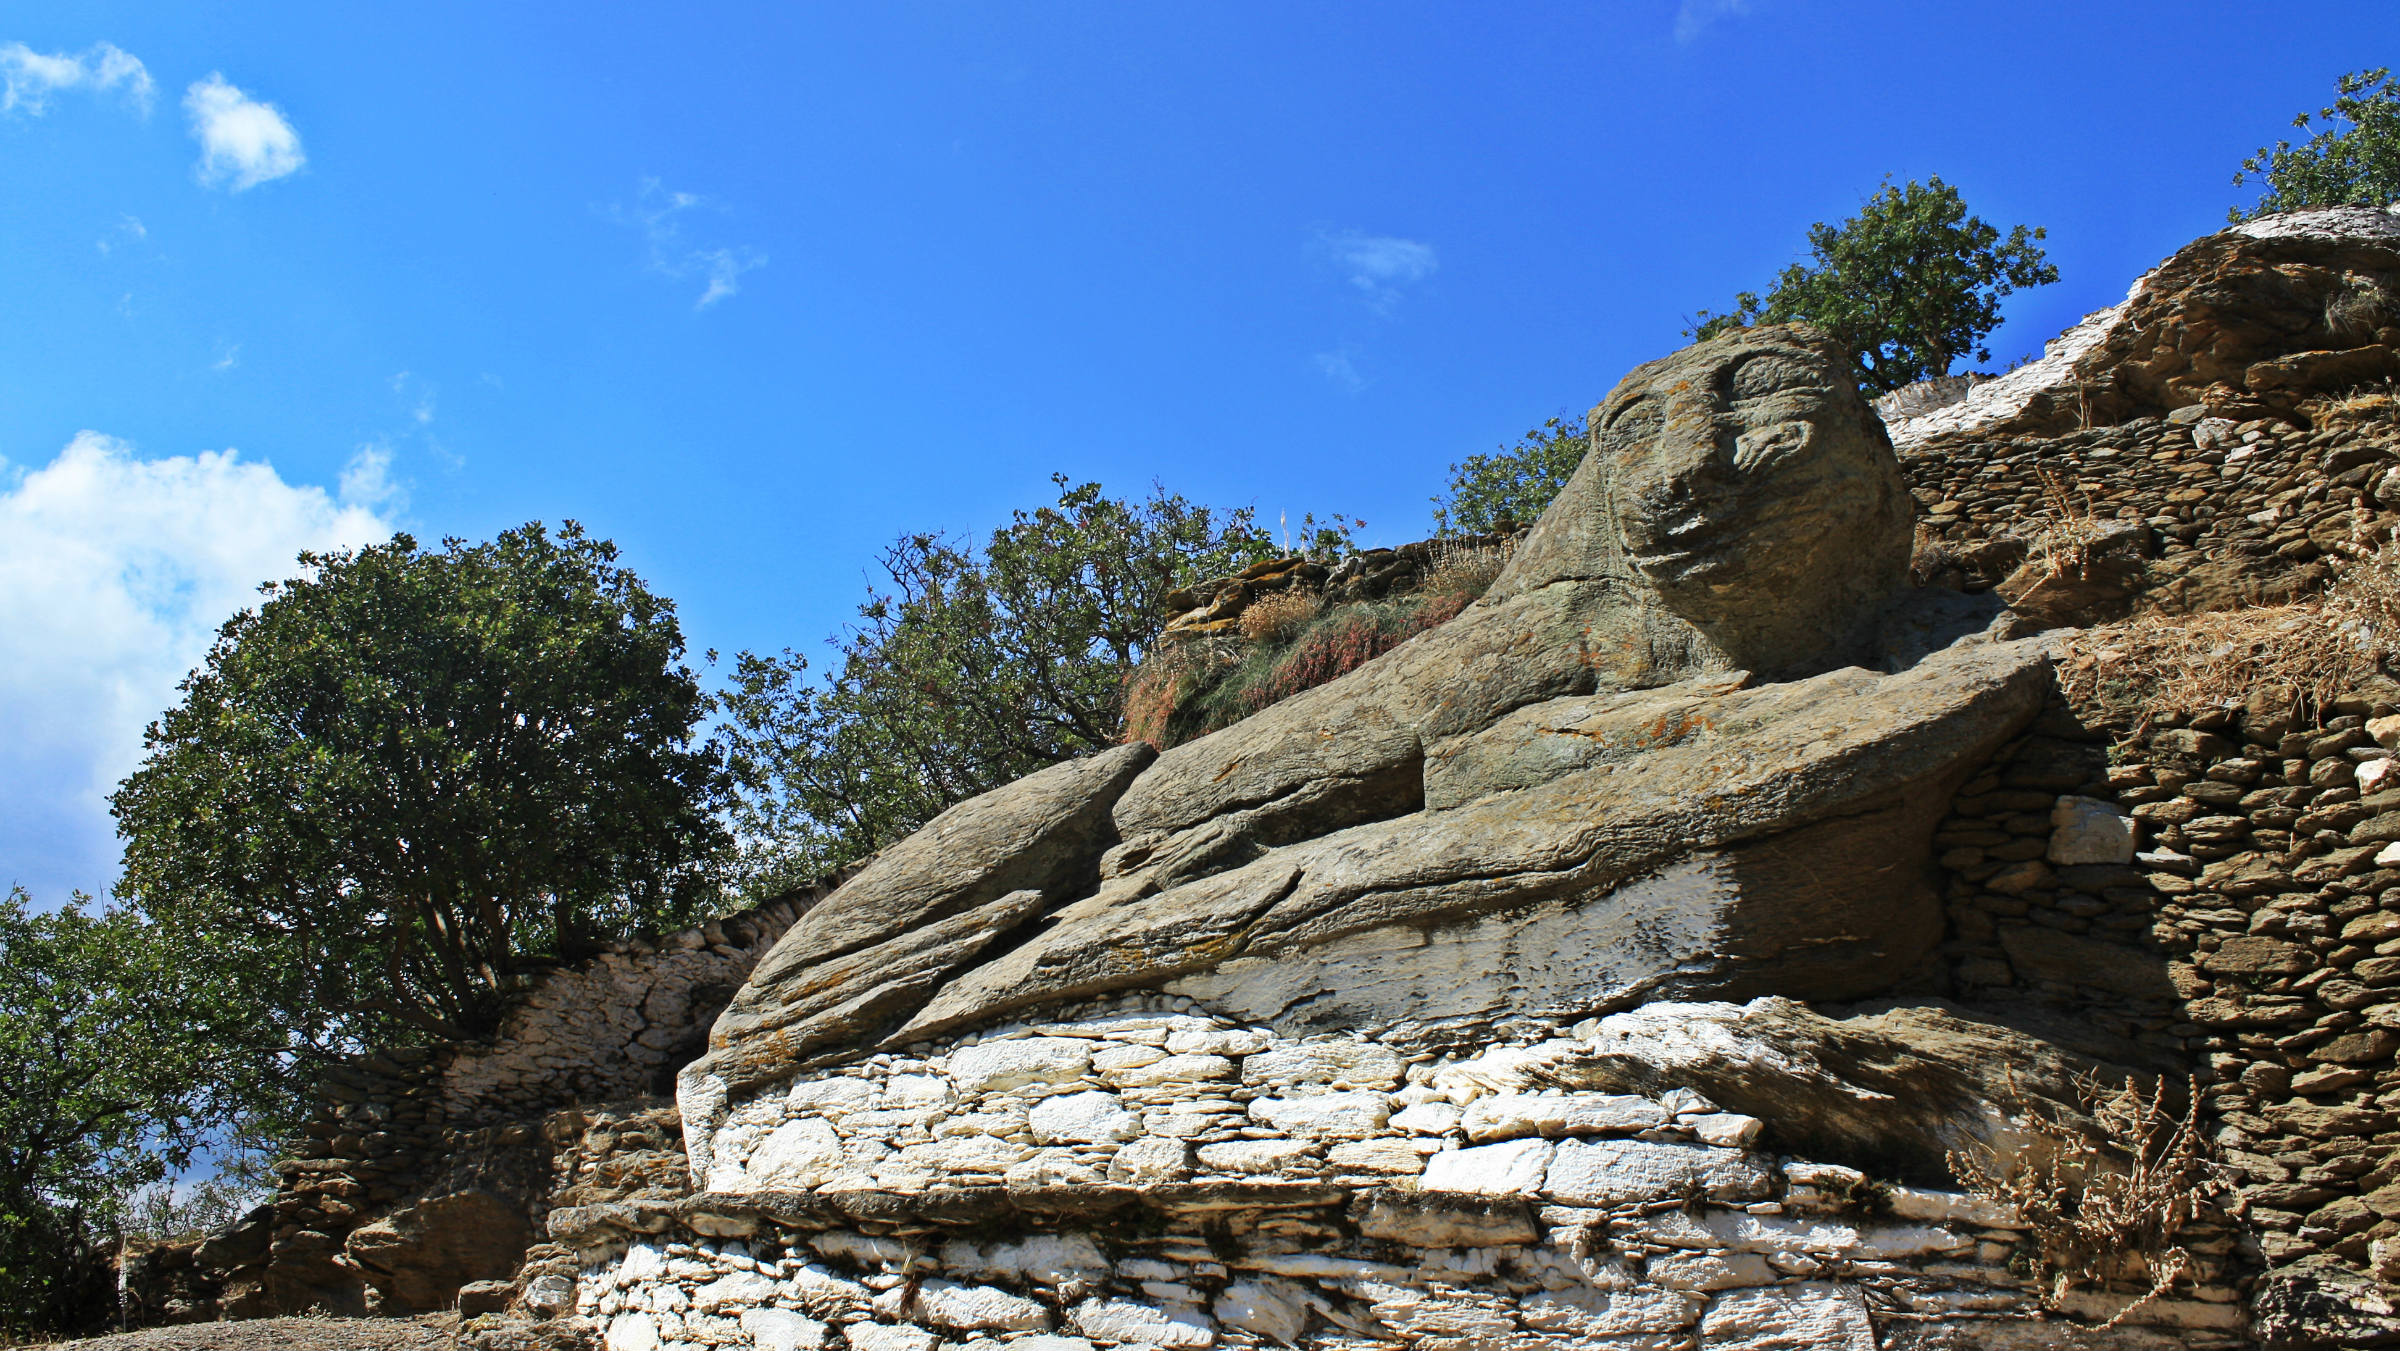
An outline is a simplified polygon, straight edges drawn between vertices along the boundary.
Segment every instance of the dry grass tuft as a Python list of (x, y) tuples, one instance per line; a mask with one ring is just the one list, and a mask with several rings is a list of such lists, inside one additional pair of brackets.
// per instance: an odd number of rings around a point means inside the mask
[(2177, 1238), (2215, 1199), (2231, 1192), (2230, 1178), (2199, 1126), (2199, 1093), (2188, 1090), (2183, 1112), (2171, 1110), (2163, 1078), (2147, 1094), (2131, 1079), (2112, 1090), (2091, 1076), (2078, 1081), (2080, 1095), (2101, 1136), (2096, 1139), (2033, 1115), (2030, 1125), (2049, 1148), (2029, 1150), (2003, 1172), (1988, 1151), (1951, 1153), (1950, 1167), (1970, 1192), (2015, 1208), (2029, 1227), (2021, 1257), (2045, 1283), (2043, 1300), (2055, 1309), (2071, 1289), (2146, 1282), (2147, 1291), (2108, 1322), (2113, 1327), (2193, 1273), (2194, 1260)]
[(2068, 697), (2130, 723), (2168, 713), (2195, 713), (2239, 702), (2256, 690), (2279, 686), (2293, 690), (2304, 712), (2314, 712), (2369, 682), (2400, 654), (2400, 544), (2388, 540), (2345, 564), (2321, 596), (2292, 604), (2178, 616), (2150, 615), (2076, 635), (2059, 673)]
[(2037, 471), (2042, 485), (2046, 512), (2034, 522), (2031, 529), (2018, 532), (2028, 545), (2030, 558), (2040, 562), (2053, 577), (2081, 575), (2105, 529), (2096, 516), (2087, 495), (2047, 467)]
[(1431, 596), (1441, 597), (1464, 594), (1471, 599), (1486, 591), (1513, 555), (1513, 545), (1455, 546), (1437, 542), (1437, 549), (1421, 589)]
[(1314, 591), (1296, 586), (1252, 601), (1240, 613), (1239, 628), (1244, 637), (1253, 641), (1281, 641), (1295, 634), (1318, 614), (1322, 607), (1322, 596)]
[(2389, 380), (2361, 385), (2339, 396), (2310, 401), (2303, 411), (2316, 427), (2381, 428), (2387, 430), (2400, 427), (2400, 380)]

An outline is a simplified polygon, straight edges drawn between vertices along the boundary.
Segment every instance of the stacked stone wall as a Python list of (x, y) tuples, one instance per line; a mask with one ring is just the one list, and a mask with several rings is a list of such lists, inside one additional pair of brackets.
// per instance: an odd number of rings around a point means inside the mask
[[(1550, 1088), (1543, 1069), (1610, 1043), (1610, 1020), (1597, 1018), (1532, 1039), (1474, 1038), (1472, 1051), (1362, 1034), (1294, 1038), (1208, 1014), (1165, 995), (1100, 1004), (798, 1079), (736, 1105), (706, 1144), (705, 1191), (675, 1203), (635, 1200), (554, 1211), (550, 1234), (575, 1253), (574, 1306), (616, 1351), (723, 1346), (1085, 1351), (1097, 1345), (1366, 1347), (1885, 1347), (2069, 1345), (2070, 1325), (2045, 1320), (2026, 1224), (2006, 1207), (1969, 1195), (1877, 1183), (1855, 1169), (1779, 1154), (1756, 1118), (1720, 1110), (1689, 1088), (1647, 1096)], [(2199, 1281), (2085, 1345), (2208, 1347), (2240, 1344), (2230, 1236), (2193, 1231)], [(2072, 1297), (2073, 1311), (2107, 1318), (2133, 1295)]]

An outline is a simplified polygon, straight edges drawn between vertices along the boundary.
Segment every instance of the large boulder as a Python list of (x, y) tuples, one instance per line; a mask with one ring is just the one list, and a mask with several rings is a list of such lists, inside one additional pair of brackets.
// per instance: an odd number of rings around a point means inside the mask
[(514, 1273), (534, 1234), (521, 1205), (487, 1191), (469, 1190), (424, 1199), (350, 1233), (345, 1250), (381, 1296), (381, 1311), (389, 1315), (439, 1311), (453, 1307), (461, 1287), (475, 1282), (505, 1280)]
[(1049, 1006), (1117, 992), (1163, 992), (1294, 1035), (1363, 1028), (1402, 1039), (1580, 1018), (1664, 997), (1856, 998), (1882, 991), (1921, 965), (1941, 936), (1930, 837), (1956, 783), (2035, 715), (2048, 673), (2044, 649), (1971, 634), (1986, 618), (1902, 602), (1913, 509), (1881, 425), (1854, 388), (1845, 354), (1816, 331), (1794, 325), (1733, 333), (1636, 369), (1592, 414), (1592, 451), (1481, 602), (1355, 672), (1148, 762), (1140, 747), (1049, 770), (949, 812), (818, 906), (762, 962), (679, 1085), (694, 1176), (707, 1177), (713, 1128), (766, 1083), (874, 1051), (966, 1032)]
[(1892, 424), (1891, 438), (1905, 453), (1948, 436), (2049, 435), (2202, 404), (2225, 415), (2290, 414), (2305, 397), (2400, 375), (2400, 215), (2370, 207), (2341, 207), (2276, 215), (2236, 225), (2186, 246), (2134, 284), (2123, 302), (2091, 315), (2046, 346), (2044, 358), (1977, 387), (1958, 402)]

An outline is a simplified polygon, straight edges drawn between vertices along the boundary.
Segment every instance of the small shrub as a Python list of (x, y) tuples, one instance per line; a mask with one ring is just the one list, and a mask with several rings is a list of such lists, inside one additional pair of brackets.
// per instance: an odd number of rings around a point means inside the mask
[(2109, 1321), (2108, 1327), (2120, 1323), (2194, 1271), (2194, 1258), (2177, 1238), (2215, 1199), (2231, 1191), (2229, 1176), (2199, 1126), (2199, 1094), (2188, 1090), (2181, 1114), (2170, 1109), (2163, 1078), (2146, 1093), (2132, 1079), (2111, 1090), (2088, 1076), (2077, 1081), (2081, 1098), (2098, 1130), (2098, 1139), (2030, 1114), (2031, 1127), (2042, 1141), (2003, 1171), (1988, 1150), (1951, 1153), (1951, 1169), (1971, 1193), (2013, 1207), (2028, 1225), (2025, 1256), (2045, 1285), (2042, 1298), (2055, 1308), (2073, 1288), (2146, 1281), (2148, 1291)]
[(1314, 618), (1322, 607), (1322, 598), (1317, 592), (1296, 586), (1258, 599), (1243, 609), (1238, 623), (1244, 637), (1252, 641), (1280, 641), (1289, 637)]

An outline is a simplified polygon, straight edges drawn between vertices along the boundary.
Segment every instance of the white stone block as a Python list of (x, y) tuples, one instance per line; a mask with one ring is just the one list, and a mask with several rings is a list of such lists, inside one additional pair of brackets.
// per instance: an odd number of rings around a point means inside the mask
[(1742, 1114), (1721, 1112), (1701, 1115), (1685, 1119), (1683, 1124), (1689, 1127), (1697, 1138), (1705, 1144), (1734, 1148), (1746, 1147), (1757, 1141), (1763, 1130), (1763, 1123), (1758, 1118)]
[(933, 1351), (939, 1340), (936, 1335), (924, 1329), (904, 1324), (884, 1324), (868, 1322), (848, 1325), (842, 1329), (845, 1340), (852, 1351)]
[(1502, 1093), (1479, 1098), (1467, 1107), (1460, 1122), (1470, 1139), (1479, 1143), (1535, 1135), (1546, 1137), (1640, 1131), (1664, 1124), (1668, 1116), (1657, 1103), (1637, 1095), (1599, 1094), (1534, 1094)]
[(1389, 1118), (1389, 1101), (1383, 1094), (1351, 1092), (1289, 1098), (1258, 1098), (1249, 1105), (1250, 1115), (1263, 1124), (1293, 1136), (1320, 1139), (1365, 1139), (1382, 1132)]
[(1101, 1166), (1069, 1148), (1050, 1148), (1034, 1151), (1027, 1159), (1008, 1168), (1003, 1175), (1004, 1184), (1012, 1188), (1042, 1188), (1096, 1185), (1106, 1180)]
[(1875, 1335), (1859, 1288), (1819, 1281), (1725, 1292), (1713, 1300), (1700, 1322), (1702, 1351), (1876, 1351)]
[(1222, 1056), (1211, 1054), (1178, 1054), (1137, 1066), (1107, 1071), (1103, 1077), (1113, 1085), (1125, 1088), (1149, 1088), (1233, 1079), (1236, 1071), (1234, 1062)]
[(2355, 781), (2359, 792), (2364, 795), (2382, 791), (2394, 785), (2395, 777), (2400, 775), (2400, 760), (2386, 757), (2364, 762), (2357, 767)]
[(1389, 1123), (1393, 1128), (1420, 1135), (1441, 1136), (1460, 1128), (1464, 1115), (1458, 1106), (1444, 1101), (1425, 1101), (1410, 1106), (1392, 1116)]
[(620, 1314), (610, 1321), (605, 1337), (605, 1351), (655, 1351), (659, 1343), (656, 1321), (651, 1314), (644, 1312), (629, 1312)]
[(1311, 1307), (1323, 1301), (1289, 1282), (1242, 1280), (1228, 1285), (1212, 1307), (1218, 1322), (1263, 1336), (1284, 1346), (1296, 1343), (1308, 1327)]
[(939, 1328), (951, 1330), (1047, 1331), (1051, 1324), (1048, 1308), (1028, 1298), (989, 1286), (962, 1285), (948, 1280), (934, 1279), (921, 1282), (910, 1310), (914, 1317)]
[(1280, 1172), (1314, 1162), (1317, 1147), (1310, 1142), (1278, 1139), (1228, 1141), (1201, 1146), (1198, 1155), (1201, 1168), (1209, 1172), (1255, 1174)]
[(1541, 1191), (1555, 1145), (1535, 1138), (1502, 1143), (1444, 1151), (1428, 1158), (1422, 1184), (1425, 1190), (1488, 1195), (1528, 1195)]
[(715, 1312), (763, 1305), (775, 1296), (777, 1289), (775, 1281), (752, 1271), (735, 1271), (697, 1288), (691, 1293), (694, 1306), (705, 1312)]
[(1182, 1140), (1152, 1137), (1135, 1140), (1125, 1145), (1111, 1160), (1109, 1174), (1110, 1180), (1138, 1185), (1154, 1185), (1181, 1181), (1190, 1175), (1192, 1167), (1192, 1148)]
[(1380, 1138), (1337, 1143), (1328, 1148), (1328, 1159), (1338, 1170), (1399, 1176), (1420, 1174), (1424, 1169), (1427, 1155), (1418, 1148), (1417, 1142), (1403, 1139)]
[(904, 1148), (895, 1162), (900, 1168), (935, 1176), (948, 1173), (991, 1174), (1001, 1173), (1030, 1155), (1031, 1149), (1014, 1142), (986, 1135), (958, 1135)]
[(1645, 1272), (1649, 1279), (1661, 1285), (1683, 1290), (1710, 1291), (1771, 1284), (1780, 1278), (1763, 1256), (1753, 1253), (1733, 1253), (1719, 1254), (1691, 1251), (1677, 1251), (1657, 1255), (1646, 1261)]
[(1092, 1067), (1104, 1076), (1113, 1071), (1136, 1069), (1169, 1058), (1163, 1048), (1135, 1043), (1120, 1043), (1105, 1046), (1092, 1055)]
[(1275, 1043), (1272, 1034), (1258, 1029), (1206, 1026), (1182, 1026), (1169, 1032), (1164, 1046), (1169, 1052), (1178, 1055), (1243, 1056), (1266, 1050)]
[(1602, 1140), (1560, 1142), (1546, 1172), (1545, 1194), (1569, 1204), (1609, 1206), (1676, 1198), (1696, 1188), (1715, 1200), (1745, 1202), (1765, 1198), (1772, 1189), (1771, 1167), (1757, 1156), (1738, 1150), (1711, 1146), (1632, 1140)]
[(843, 1142), (827, 1120), (811, 1116), (786, 1122), (771, 1131), (752, 1153), (743, 1170), (747, 1184), (745, 1190), (777, 1189), (802, 1190), (817, 1186), (841, 1166), (844, 1156)]
[(1051, 1097), (1038, 1104), (1029, 1112), (1029, 1126), (1037, 1140), (1044, 1142), (1097, 1143), (1128, 1141), (1142, 1134), (1139, 1115), (1127, 1110), (1115, 1094), (1096, 1090)]
[[(1654, 1337), (1673, 1340), (1661, 1346), (1683, 1346), (1688, 1339), (1688, 1330), (1698, 1321), (1707, 1301), (1703, 1295), (1652, 1287), (1612, 1291), (1588, 1286), (1577, 1286), (1526, 1297), (1520, 1301), (1520, 1319), (1527, 1328), (1578, 1339)], [(1621, 1344), (1610, 1342), (1611, 1351)]]
[(2052, 831), (2047, 856), (2050, 862), (2062, 865), (2101, 864), (2129, 864), (2133, 859), (2136, 847), (2135, 819), (2111, 802), (2071, 795), (2058, 798), (2051, 815)]
[(866, 1109), (878, 1097), (875, 1085), (867, 1080), (851, 1077), (803, 1079), (794, 1082), (786, 1095), (786, 1105), (795, 1112), (812, 1113), (836, 1119), (851, 1112)]
[(828, 1329), (824, 1323), (787, 1310), (777, 1309), (754, 1309), (741, 1314), (740, 1325), (758, 1351), (818, 1351), (826, 1345)]
[(1331, 1039), (1278, 1047), (1246, 1057), (1241, 1065), (1244, 1083), (1277, 1087), (1301, 1084), (1325, 1084), (1340, 1088), (1390, 1089), (1398, 1085), (1406, 1066), (1399, 1054), (1375, 1043), (1344, 1039)]
[(1212, 1322), (1200, 1311), (1186, 1307), (1154, 1306), (1123, 1299), (1089, 1299), (1075, 1306), (1070, 1315), (1078, 1330), (1095, 1341), (1163, 1348), (1203, 1348), (1215, 1345), (1217, 1335)]
[(1944, 1223), (1954, 1223), (1990, 1227), (2018, 1227), (2024, 1222), (2014, 1207), (1995, 1200), (1966, 1193), (1928, 1190), (1896, 1185), (1888, 1188), (1886, 1194), (1889, 1212), (1899, 1218)]
[(988, 1042), (954, 1051), (948, 1058), (947, 1075), (962, 1094), (992, 1093), (1025, 1087), (1071, 1083), (1088, 1075), (1094, 1043), (1078, 1038), (1036, 1037)]
[(1109, 1262), (1090, 1236), (1044, 1234), (1008, 1242), (977, 1246), (954, 1240), (944, 1246), (941, 1254), (944, 1267), (952, 1271), (1014, 1278), (1048, 1286), (1097, 1278), (1109, 1272)]

